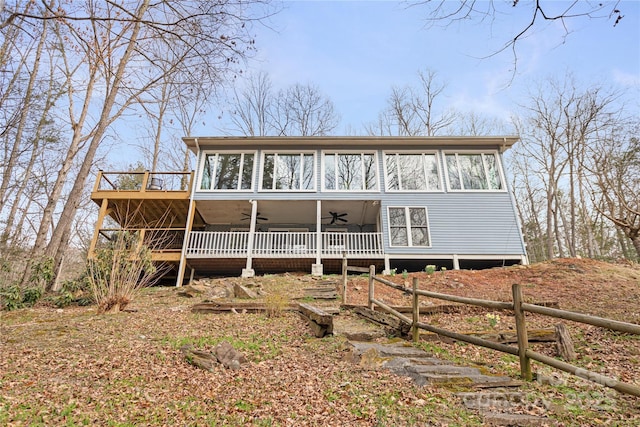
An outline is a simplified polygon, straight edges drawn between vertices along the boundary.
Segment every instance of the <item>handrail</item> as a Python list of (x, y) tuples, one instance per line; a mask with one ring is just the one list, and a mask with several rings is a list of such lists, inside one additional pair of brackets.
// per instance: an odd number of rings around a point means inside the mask
[[(165, 172), (135, 171), (124, 172), (116, 171), (113, 172), (99, 171), (96, 178), (96, 182), (93, 192), (109, 191), (124, 192), (130, 192), (134, 191), (141, 192), (156, 192), (160, 191), (171, 192), (190, 192), (190, 185), (194, 175), (192, 171), (169, 171)], [(101, 184), (104, 182), (111, 188), (104, 189)]]
[[(465, 297), (426, 291), (418, 290), (418, 279), (414, 277), (412, 289), (406, 288), (375, 275), (375, 266), (371, 265), (369, 269), (369, 290), (368, 305), (371, 310), (376, 306), (393, 315), (402, 321), (411, 325), (413, 339), (416, 343), (419, 338), (419, 328), (458, 340), (485, 347), (513, 355), (519, 356), (522, 377), (527, 380), (532, 380), (530, 361), (532, 359), (577, 376), (614, 389), (620, 392), (640, 397), (640, 387), (611, 378), (547, 356), (529, 349), (524, 312), (529, 312), (601, 327), (612, 330), (633, 334), (640, 335), (640, 325), (608, 319), (590, 315), (531, 304), (523, 303), (521, 286), (517, 284), (512, 285), (513, 302), (496, 301)], [(430, 325), (419, 321), (419, 296), (424, 296), (432, 298), (495, 309), (512, 310), (515, 316), (518, 348), (476, 337), (462, 334)], [(375, 281), (403, 292), (412, 294), (413, 298), (411, 319), (375, 298)], [(343, 263), (343, 292), (346, 300), (346, 279), (347, 273), (352, 267), (347, 266), (346, 257)]]

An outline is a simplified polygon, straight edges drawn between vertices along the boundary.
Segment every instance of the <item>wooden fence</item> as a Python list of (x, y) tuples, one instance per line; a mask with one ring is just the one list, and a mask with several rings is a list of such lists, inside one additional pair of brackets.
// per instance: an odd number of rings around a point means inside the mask
[[(580, 377), (614, 389), (620, 392), (640, 397), (640, 387), (617, 380), (570, 364), (529, 349), (525, 316), (526, 312), (534, 313), (596, 326), (625, 333), (640, 335), (640, 325), (629, 323), (573, 312), (523, 302), (521, 286), (517, 283), (512, 286), (513, 302), (507, 302), (479, 299), (432, 292), (418, 289), (418, 279), (414, 277), (411, 290), (376, 275), (375, 266), (365, 268), (348, 266), (345, 259), (343, 263), (343, 301), (346, 302), (347, 274), (351, 271), (368, 273), (369, 285), (368, 307), (372, 310), (377, 306), (411, 326), (413, 342), (418, 342), (420, 329), (465, 342), (514, 355), (519, 357), (522, 379), (532, 380), (530, 360), (534, 360)], [(513, 311), (516, 325), (517, 347), (510, 346), (481, 338), (458, 333), (442, 328), (433, 326), (420, 321), (419, 302), (420, 296), (487, 308)], [(408, 317), (379, 300), (375, 299), (375, 286), (376, 282), (403, 292), (412, 295), (412, 318)]]

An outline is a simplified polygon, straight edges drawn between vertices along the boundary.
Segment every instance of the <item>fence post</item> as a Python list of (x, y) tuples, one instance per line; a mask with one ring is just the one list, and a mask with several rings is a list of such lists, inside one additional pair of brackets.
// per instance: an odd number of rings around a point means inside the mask
[(528, 347), (528, 338), (525, 319), (525, 315), (522, 309), (522, 292), (520, 284), (513, 284), (512, 288), (514, 309), (516, 326), (518, 345), (518, 353), (520, 361), (521, 377), (526, 380), (531, 381), (532, 379), (532, 374), (531, 370), (530, 359), (526, 354)]
[(346, 252), (343, 252), (342, 267), (342, 298), (343, 304), (347, 304), (347, 285), (348, 275), (347, 266), (348, 268), (347, 261)]
[(369, 270), (369, 292), (368, 303), (369, 309), (373, 311), (374, 309), (374, 305), (373, 301), (374, 297), (374, 283), (375, 269), (375, 265), (370, 265)]
[(413, 342), (416, 343), (419, 341), (419, 337), (420, 331), (418, 326), (419, 318), (419, 300), (418, 302), (419, 297), (417, 293), (418, 283), (418, 278), (414, 276), (413, 281), (413, 294), (412, 311), (413, 315), (412, 334)]

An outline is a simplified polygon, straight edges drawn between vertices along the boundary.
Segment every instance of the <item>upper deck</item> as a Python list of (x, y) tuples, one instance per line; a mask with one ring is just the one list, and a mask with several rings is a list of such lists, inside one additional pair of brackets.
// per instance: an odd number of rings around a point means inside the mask
[[(189, 203), (194, 172), (109, 172), (99, 171), (94, 188), (91, 194), (91, 199), (100, 206), (106, 203), (105, 209), (107, 214), (121, 226), (127, 228), (168, 227), (184, 228), (188, 217)], [(196, 216), (193, 224), (201, 224), (202, 220)]]

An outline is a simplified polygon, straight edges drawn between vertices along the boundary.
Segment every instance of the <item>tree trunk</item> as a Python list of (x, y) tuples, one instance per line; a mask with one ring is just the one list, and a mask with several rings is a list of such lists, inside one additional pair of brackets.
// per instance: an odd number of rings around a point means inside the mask
[(33, 69), (31, 70), (29, 80), (23, 97), (24, 101), (23, 107), (20, 113), (20, 119), (17, 128), (15, 138), (12, 149), (7, 160), (4, 165), (2, 179), (0, 182), (0, 212), (2, 211), (7, 195), (9, 184), (21, 150), (23, 134), (25, 129), (31, 108), (30, 107), (34, 101), (33, 96), (34, 89), (38, 74), (42, 52), (46, 41), (47, 29), (47, 20), (43, 20), (43, 28), (40, 40), (36, 49), (33, 65)]
[[(92, 165), (95, 154), (109, 125), (113, 119), (111, 115), (120, 87), (123, 75), (136, 45), (142, 22), (137, 20), (128, 39), (127, 48), (122, 57), (115, 72), (110, 86), (111, 90), (106, 95), (101, 114), (94, 132), (91, 136), (91, 140), (70, 194), (46, 250), (46, 255), (54, 257), (54, 265), (58, 266), (67, 249), (73, 221), (81, 199), (84, 195), (84, 187)], [(146, 0), (136, 12), (136, 16), (142, 17), (149, 6), (150, 0)], [(53, 282), (47, 285), (49, 289)]]

